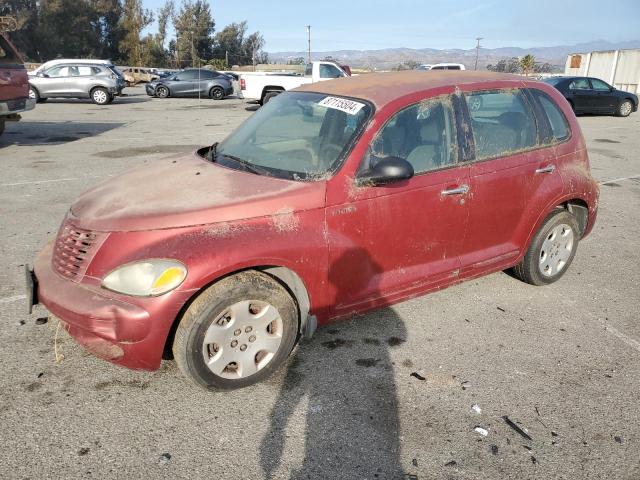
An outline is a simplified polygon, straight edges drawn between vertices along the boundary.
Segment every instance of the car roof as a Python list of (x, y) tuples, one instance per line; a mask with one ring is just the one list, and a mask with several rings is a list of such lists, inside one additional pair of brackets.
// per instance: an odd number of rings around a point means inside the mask
[(394, 100), (407, 95), (439, 87), (496, 81), (525, 82), (525, 78), (520, 76), (507, 74), (483, 71), (455, 70), (457, 71), (438, 70), (425, 75), (423, 71), (407, 71), (365, 74), (303, 85), (293, 90), (298, 91), (314, 92), (358, 98), (368, 101), (379, 107), (383, 106)]

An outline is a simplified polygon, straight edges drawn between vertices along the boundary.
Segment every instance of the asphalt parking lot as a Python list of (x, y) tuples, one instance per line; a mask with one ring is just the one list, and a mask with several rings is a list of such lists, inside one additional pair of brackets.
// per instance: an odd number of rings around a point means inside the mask
[(569, 479), (640, 479), (640, 134), (640, 112), (625, 118), (585, 116), (579, 119), (589, 147), (593, 175), (602, 183), (598, 221), (592, 235), (580, 244), (573, 266), (560, 282), (548, 287), (532, 287), (502, 272), (320, 329), (312, 340), (302, 344), (285, 369), (266, 383), (231, 393), (208, 394), (185, 381), (172, 361), (153, 373), (128, 371), (88, 355), (67, 336), (41, 306), (29, 317), (25, 311), (23, 268), (56, 230), (76, 195), (106, 177), (165, 156), (220, 140), (255, 109), (239, 100), (151, 99), (139, 87), (126, 89), (130, 94), (103, 108), (84, 101), (50, 101), (25, 114), (22, 122), (9, 124), (0, 141), (0, 359), (4, 371), (0, 378), (0, 475), (4, 478), (179, 478), (250, 479), (268, 478)]

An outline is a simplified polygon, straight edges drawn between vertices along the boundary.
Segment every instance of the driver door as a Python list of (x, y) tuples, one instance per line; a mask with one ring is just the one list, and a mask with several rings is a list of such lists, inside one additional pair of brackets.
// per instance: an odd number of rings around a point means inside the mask
[[(368, 307), (381, 305), (416, 294), (436, 285), (454, 282), (457, 278), (460, 266), (459, 257), (467, 229), (468, 213), (466, 202), (469, 170), (467, 165), (460, 163), (454, 114), (448, 95), (410, 106), (396, 113), (377, 133), (360, 168), (366, 170), (382, 157), (402, 157), (412, 164), (415, 174), (412, 179), (382, 186), (357, 186), (352, 178), (340, 189), (328, 188), (326, 217), (329, 246), (329, 288), (334, 299), (333, 306), (335, 317)], [(343, 184), (346, 178), (334, 176)]]

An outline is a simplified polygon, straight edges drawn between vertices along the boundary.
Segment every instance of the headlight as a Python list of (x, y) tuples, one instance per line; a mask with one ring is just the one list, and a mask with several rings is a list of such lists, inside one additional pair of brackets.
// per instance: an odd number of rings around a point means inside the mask
[(183, 264), (175, 260), (153, 259), (128, 264), (117, 268), (111, 272), (103, 279), (102, 286), (107, 289), (120, 293), (135, 296), (155, 296), (164, 294), (178, 287), (186, 279), (187, 269)]

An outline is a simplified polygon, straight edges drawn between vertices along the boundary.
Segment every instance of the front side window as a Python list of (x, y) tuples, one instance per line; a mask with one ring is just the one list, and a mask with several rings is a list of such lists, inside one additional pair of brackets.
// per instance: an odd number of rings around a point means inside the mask
[(545, 93), (539, 90), (531, 89), (530, 92), (536, 97), (542, 108), (549, 122), (555, 141), (561, 141), (566, 139), (569, 137), (570, 133), (567, 119), (553, 100)]
[(329, 64), (320, 64), (320, 78), (339, 78), (344, 76), (343, 72), (339, 70), (336, 66)]
[(591, 79), (592, 88), (597, 91), (610, 91), (611, 87), (608, 84), (601, 80), (593, 78), (594, 79)]
[(373, 141), (370, 150), (369, 168), (381, 159), (388, 157), (399, 157), (407, 160), (413, 167), (416, 174), (438, 169), (455, 164), (457, 160), (457, 144), (454, 117), (449, 96), (429, 99), (404, 109), (394, 115), (384, 126)]
[(502, 90), (480, 91), (465, 95), (470, 115), (477, 160), (508, 155), (534, 147), (538, 142), (535, 117), (522, 92), (518, 89)]
[(66, 66), (58, 66), (48, 70), (46, 73), (49, 77), (66, 77), (70, 76), (70, 67)]
[(197, 77), (197, 72), (193, 71), (186, 71), (180, 73), (176, 76), (176, 80), (181, 81), (188, 81), (195, 80)]
[(233, 133), (217, 146), (216, 155), (212, 160), (232, 168), (243, 169), (255, 173), (296, 180), (315, 180), (324, 178), (337, 170), (364, 128), (372, 112), (372, 108), (366, 102), (317, 93), (297, 92), (286, 92), (274, 98), (262, 107)]
[(591, 88), (588, 79), (584, 78), (577, 78), (572, 81), (568, 87), (572, 90), (590, 90)]

